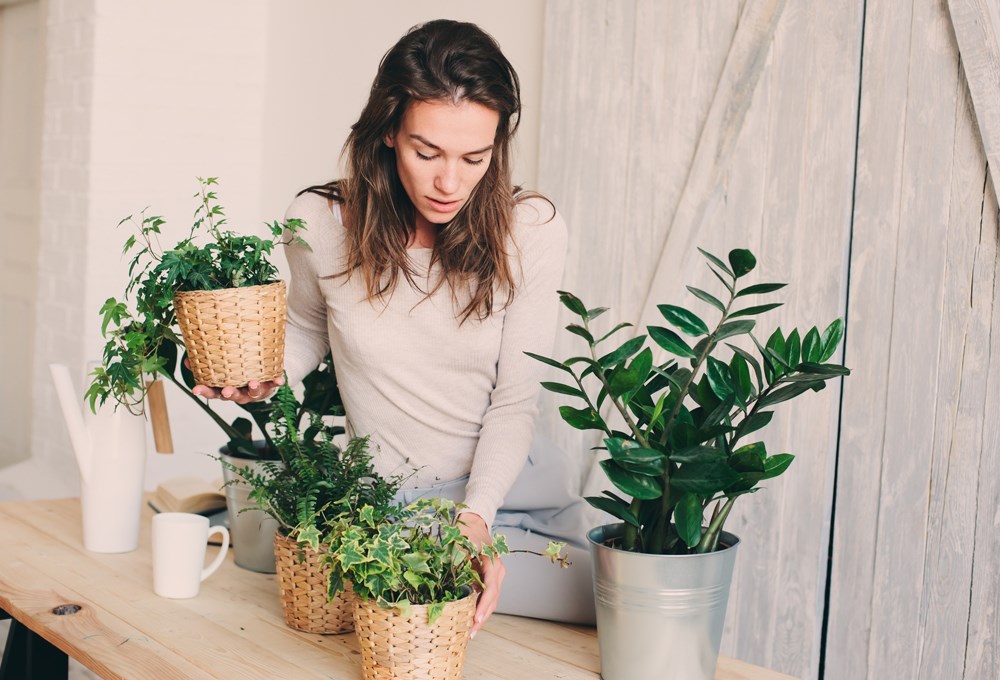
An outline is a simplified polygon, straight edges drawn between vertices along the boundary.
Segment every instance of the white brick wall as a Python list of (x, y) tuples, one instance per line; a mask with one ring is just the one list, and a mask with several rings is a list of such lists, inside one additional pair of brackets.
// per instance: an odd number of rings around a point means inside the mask
[(32, 450), (35, 461), (54, 479), (52, 495), (75, 491), (75, 469), (68, 451), (69, 442), (64, 427), (52, 417), (57, 407), (47, 368), (49, 362), (57, 361), (75, 368), (83, 367), (84, 353), (80, 340), (86, 329), (84, 311), (86, 266), (85, 255), (88, 238), (90, 134), (91, 110), (89, 106), (94, 52), (94, 0), (49, 0), (47, 22), (45, 100), (42, 149), (41, 228), (39, 244), (39, 275), (34, 375), (35, 404), (32, 428)]

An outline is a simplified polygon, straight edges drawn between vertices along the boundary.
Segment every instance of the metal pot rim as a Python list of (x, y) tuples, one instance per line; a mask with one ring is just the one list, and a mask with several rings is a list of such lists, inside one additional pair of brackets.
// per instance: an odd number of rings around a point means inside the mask
[(710, 553), (696, 554), (672, 555), (641, 553), (626, 551), (607, 545), (603, 540), (620, 537), (624, 531), (625, 523), (609, 523), (592, 528), (587, 534), (587, 540), (594, 548), (627, 554), (634, 559), (649, 559), (653, 560), (666, 558), (679, 559), (709, 559), (714, 556), (737, 548), (741, 542), (739, 536), (723, 530), (720, 535), (720, 543), (726, 546)]

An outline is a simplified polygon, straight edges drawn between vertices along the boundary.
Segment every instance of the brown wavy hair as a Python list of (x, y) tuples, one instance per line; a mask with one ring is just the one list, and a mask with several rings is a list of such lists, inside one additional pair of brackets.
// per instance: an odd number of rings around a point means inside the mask
[(519, 77), (493, 38), (474, 24), (438, 19), (412, 28), (383, 56), (366, 105), (343, 147), (348, 172), (344, 179), (302, 190), (322, 195), (339, 202), (347, 233), (347, 269), (336, 277), (360, 272), (366, 284), (369, 300), (391, 295), (402, 274), (413, 287), (418, 287), (405, 252), (417, 214), (397, 174), (395, 151), (384, 143), (386, 136), (396, 134), (408, 105), (414, 101), (475, 102), (500, 114), (490, 166), (465, 204), (449, 223), (442, 225), (435, 240), (431, 263), (441, 263), (441, 274), (427, 295), (448, 283), (462, 323), (474, 314), (481, 320), (493, 313), (498, 298), (505, 307), (513, 298), (515, 283), (507, 252), (516, 203), (529, 195), (511, 184), (511, 143), (519, 123), (521, 109)]

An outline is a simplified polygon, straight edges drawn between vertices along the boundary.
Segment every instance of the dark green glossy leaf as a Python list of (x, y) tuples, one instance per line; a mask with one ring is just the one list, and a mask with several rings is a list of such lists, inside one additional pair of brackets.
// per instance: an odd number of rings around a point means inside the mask
[(681, 357), (692, 358), (696, 356), (694, 352), (680, 336), (673, 331), (662, 327), (650, 326), (648, 329), (650, 336), (657, 345), (671, 353)]
[(560, 301), (572, 312), (583, 318), (587, 318), (587, 308), (581, 300), (571, 293), (563, 291), (559, 291)]
[(698, 444), (674, 452), (669, 455), (669, 461), (680, 464), (709, 464), (716, 463), (722, 460), (724, 455), (722, 451), (715, 447), (704, 444)]
[(734, 318), (761, 314), (779, 307), (783, 305), (783, 303), (770, 303), (768, 304), (754, 306), (742, 309), (731, 314), (730, 314), (729, 318)]
[(560, 394), (582, 398), (584, 398), (584, 394), (578, 388), (554, 382), (541, 382), (541, 386), (545, 389), (552, 392)]
[(665, 304), (656, 306), (660, 312), (668, 322), (688, 335), (695, 336), (699, 336), (706, 335), (709, 331), (707, 325), (695, 314), (684, 308), (677, 306)]
[(792, 454), (782, 453), (770, 457), (765, 460), (765, 470), (764, 479), (774, 478), (784, 473), (793, 461), (794, 457)]
[(773, 292), (788, 285), (785, 283), (763, 283), (749, 286), (736, 293), (736, 297), (740, 297), (750, 295), (763, 294)]
[(640, 526), (639, 521), (631, 510), (628, 503), (622, 502), (605, 497), (599, 496), (589, 496), (584, 498), (589, 504), (598, 509), (608, 513), (629, 524), (636, 527)]
[(597, 413), (589, 408), (581, 409), (577, 409), (567, 406), (560, 406), (559, 410), (561, 418), (572, 427), (583, 430), (592, 429), (604, 430), (603, 421)]
[(608, 307), (598, 307), (591, 309), (587, 310), (588, 319), (591, 320), (595, 319), (607, 311), (608, 311)]
[(801, 343), (798, 329), (794, 329), (786, 339), (784, 352), (783, 354), (786, 364), (791, 367), (794, 366), (800, 362), (800, 353)]
[(638, 354), (626, 368), (616, 371), (609, 382), (611, 395), (618, 397), (643, 385), (652, 368), (653, 359), (651, 349), (645, 348)]
[(581, 337), (589, 343), (594, 344), (594, 339), (591, 333), (583, 327), (577, 324), (571, 324), (566, 326), (566, 330)]
[(565, 365), (553, 359), (530, 352), (525, 351), (524, 354), (532, 358), (545, 364), (564, 371), (567, 372), (572, 373), (571, 369)]
[(728, 258), (734, 275), (738, 278), (744, 276), (755, 268), (757, 263), (755, 256), (749, 250), (743, 249), (735, 249), (729, 252)]
[(706, 375), (713, 392), (717, 396), (721, 399), (725, 399), (733, 394), (732, 382), (728, 366), (721, 361), (713, 357), (709, 356), (707, 360), (707, 368)]
[(806, 334), (803, 340), (802, 347), (802, 354), (801, 358), (803, 362), (814, 363), (818, 363), (821, 361), (822, 345), (819, 333), (816, 327), (812, 327)]
[(641, 349), (647, 336), (641, 335), (627, 341), (617, 349), (605, 355), (598, 360), (601, 366), (607, 368), (616, 364), (621, 361), (630, 357)]
[(615, 486), (629, 496), (642, 500), (650, 500), (660, 498), (663, 492), (662, 483), (659, 478), (630, 472), (611, 459), (605, 459), (600, 462), (601, 467), (603, 468), (609, 479)]
[(833, 356), (843, 337), (844, 331), (843, 319), (835, 319), (822, 334), (822, 353), (820, 356), (820, 362), (825, 362)]
[(772, 333), (765, 344), (765, 348), (771, 350), (781, 357), (784, 357), (785, 351), (785, 339), (781, 328), (776, 328)]
[(741, 433), (741, 437), (761, 429), (767, 425), (771, 420), (773, 416), (773, 411), (759, 411), (746, 419)]
[(798, 382), (783, 386), (759, 400), (758, 403), (761, 408), (768, 407), (794, 398), (811, 389), (815, 389), (818, 384), (821, 390), (824, 385), (822, 380), (810, 382)]
[(707, 251), (700, 248), (697, 250), (710, 261), (731, 277), (734, 277), (734, 273), (721, 259)]
[(618, 324), (611, 330), (602, 336), (597, 342), (598, 343), (602, 342), (615, 333), (625, 328), (632, 327), (633, 324), (625, 322)]
[(761, 389), (763, 389), (764, 384), (762, 375), (761, 366), (754, 356), (745, 350), (732, 344), (726, 343), (733, 351), (744, 359), (753, 369), (757, 382), (757, 386)]
[(796, 365), (795, 370), (805, 373), (820, 376), (829, 376), (833, 377), (850, 375), (850, 369), (838, 364), (819, 364), (807, 362)]
[[(663, 452), (636, 446), (626, 447), (613, 447), (609, 445), (608, 450), (613, 460), (627, 470), (638, 474), (662, 476), (665, 470), (666, 457)], [(613, 441), (607, 438), (606, 443)]]
[(740, 404), (744, 407), (748, 400), (755, 392), (754, 384), (750, 375), (750, 370), (746, 359), (738, 353), (734, 353), (730, 361), (729, 368), (732, 379), (733, 386), (739, 398)]
[(690, 286), (686, 286), (687, 290), (700, 299), (714, 307), (721, 312), (725, 312), (725, 305), (717, 298), (704, 290)]
[(742, 452), (735, 452), (729, 457), (729, 462), (733, 469), (741, 473), (764, 472), (764, 461), (752, 452), (744, 451)]
[(735, 403), (735, 395), (731, 395), (720, 401), (718, 405), (709, 413), (705, 420), (705, 425), (714, 426), (722, 422), (729, 417)]
[[(762, 465), (767, 456), (766, 445), (762, 442), (753, 442), (753, 443), (742, 446), (733, 451), (733, 455), (754, 456)], [(763, 466), (759, 469), (763, 470)]]
[(739, 475), (725, 461), (709, 463), (693, 463), (682, 465), (673, 475), (670, 480), (671, 488), (683, 492), (688, 492), (704, 496), (722, 492), (732, 484), (739, 480)]
[(754, 320), (742, 320), (727, 322), (721, 326), (715, 336), (717, 342), (729, 337), (742, 334), (750, 333), (755, 326)]
[(684, 493), (678, 501), (674, 513), (674, 518), (676, 529), (680, 537), (689, 548), (697, 545), (701, 538), (701, 531), (703, 516), (703, 509), (698, 497), (690, 493)]
[(716, 277), (725, 287), (729, 291), (731, 295), (735, 290), (733, 284), (726, 280), (715, 268), (710, 265), (707, 265), (710, 270)]

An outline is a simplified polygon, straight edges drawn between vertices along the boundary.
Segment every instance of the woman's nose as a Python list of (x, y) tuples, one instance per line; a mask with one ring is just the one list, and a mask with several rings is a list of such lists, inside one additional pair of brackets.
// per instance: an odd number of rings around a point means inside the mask
[(451, 194), (458, 190), (459, 184), (459, 173), (457, 163), (449, 163), (444, 164), (440, 171), (435, 178), (435, 188), (439, 191), (445, 194)]

